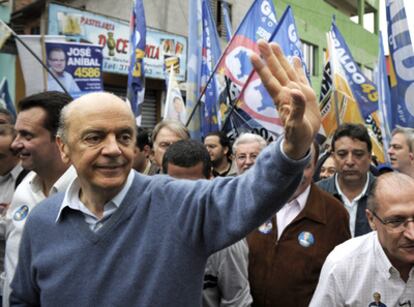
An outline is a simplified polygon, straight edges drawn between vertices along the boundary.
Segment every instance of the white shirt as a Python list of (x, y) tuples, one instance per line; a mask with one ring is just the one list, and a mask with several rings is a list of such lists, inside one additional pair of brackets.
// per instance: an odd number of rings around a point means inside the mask
[(277, 239), (279, 240), (284, 230), (299, 214), (304, 208), (306, 204), (310, 191), (310, 184), (298, 197), (285, 205), (278, 211), (276, 215), (277, 227)]
[[(414, 306), (414, 268), (411, 269), (407, 283), (402, 280), (399, 273), (392, 265), (387, 257), (378, 240), (377, 232), (373, 231), (365, 235), (351, 239), (339, 245), (330, 253), (325, 262), (322, 269), (318, 285), (309, 307), (318, 307), (325, 306), (334, 307), (338, 306), (367, 307), (370, 303), (374, 301), (373, 294), (377, 291), (381, 296), (381, 302), (388, 307), (400, 306)], [(410, 301), (411, 305), (406, 302)]]
[(345, 194), (341, 191), (338, 180), (338, 176), (336, 174), (335, 177), (335, 184), (338, 192), (342, 199), (343, 203), (349, 214), (349, 219), (351, 235), (353, 238), (355, 235), (355, 228), (356, 218), (357, 214), (358, 202), (365, 194), (368, 188), (370, 174), (368, 172), (366, 182), (363, 189), (359, 195), (355, 197), (352, 201), (349, 200)]
[[(42, 190), (42, 185), (39, 178), (36, 173), (30, 172), (19, 185), (16, 190), (6, 216), (7, 222), (5, 262), (5, 281), (3, 295), (3, 306), (9, 306), (8, 298), (10, 294), (10, 290), (9, 286), (12, 280), (17, 265), (19, 246), (21, 239), (24, 226), (28, 216), (33, 208), (40, 202), (46, 198)], [(73, 166), (70, 166), (66, 171), (55, 183), (49, 192), (49, 196), (59, 192), (64, 192), (69, 185), (69, 184), (76, 176), (76, 172)]]
[(3, 176), (0, 176), (0, 203), (10, 204), (11, 201), (15, 190), (15, 184), (18, 176), (23, 169), (21, 165), (17, 164), (10, 172)]
[(135, 171), (131, 170), (128, 176), (125, 184), (120, 192), (112, 199), (104, 205), (104, 210), (103, 217), (100, 219), (93, 213), (83, 204), (79, 198), (80, 186), (78, 178), (75, 178), (71, 183), (65, 193), (65, 196), (63, 200), (55, 222), (59, 222), (63, 209), (67, 207), (82, 212), (84, 216), (86, 222), (89, 226), (91, 230), (95, 232), (99, 230), (115, 211), (118, 209), (126, 195), (134, 179)]

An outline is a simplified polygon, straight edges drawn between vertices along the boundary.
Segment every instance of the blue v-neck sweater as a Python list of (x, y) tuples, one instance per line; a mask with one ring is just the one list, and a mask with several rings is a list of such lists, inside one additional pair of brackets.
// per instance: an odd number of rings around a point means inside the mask
[(220, 178), (210, 181), (175, 180), (167, 176), (146, 177), (136, 173), (133, 183), (120, 207), (96, 234), (90, 230), (81, 213), (68, 208), (64, 209), (60, 221), (56, 219), (63, 197), (62, 193), (49, 198), (35, 208), (27, 221), (21, 244), (19, 262), (12, 286), (11, 306), (74, 306), (78, 307), (109, 306), (169, 306), (192, 307), (201, 305), (202, 278), (206, 261), (209, 255), (239, 240), (273, 214), (284, 204), (300, 182), (302, 171), (309, 158), (296, 162), (286, 158), (280, 151), (280, 142), (265, 149), (258, 159), (256, 165), (244, 175), (233, 178)]

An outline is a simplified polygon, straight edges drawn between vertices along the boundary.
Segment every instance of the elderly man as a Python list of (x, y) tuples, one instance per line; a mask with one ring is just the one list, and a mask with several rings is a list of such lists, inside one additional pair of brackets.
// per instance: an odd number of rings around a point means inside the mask
[(185, 140), (191, 138), (188, 130), (180, 121), (170, 119), (166, 119), (158, 123), (154, 128), (152, 134), (152, 139), (153, 145), (154, 155), (153, 159), (156, 165), (161, 169), (162, 167), (163, 156), (168, 146), (180, 140)]
[(388, 151), (389, 158), (393, 169), (405, 174), (414, 178), (414, 154), (413, 150), (414, 142), (414, 128), (396, 127), (392, 133), (392, 137)]
[[(211, 255), (207, 261), (204, 276), (203, 293), (203, 307), (216, 307), (223, 306), (246, 307), (251, 305), (252, 300), (248, 278), (248, 248), (245, 239), (244, 239), (232, 245)], [(181, 140), (171, 145), (167, 150), (164, 156), (163, 163), (163, 172), (175, 178), (196, 180), (199, 179), (209, 179), (211, 176), (211, 162), (209, 153), (205, 147), (200, 142), (193, 140)]]
[(258, 135), (250, 133), (244, 133), (238, 137), (235, 141), (233, 145), (233, 150), (237, 168), (237, 174), (240, 175), (253, 166), (259, 154), (267, 145), (265, 139)]
[[(338, 306), (413, 306), (414, 298), (414, 179), (404, 174), (394, 172), (382, 175), (378, 178), (369, 198), (366, 212), (370, 225), (374, 231), (363, 236), (349, 240), (335, 248), (328, 257), (323, 267), (319, 282), (311, 303), (310, 307), (330, 306), (334, 307)], [(370, 303), (373, 296), (381, 300), (382, 305)]]
[[(279, 110), (286, 128), (286, 137), (268, 148), (257, 160), (255, 169), (243, 176), (206, 181), (176, 180), (168, 176), (143, 176), (131, 170), (135, 144), (135, 119), (128, 106), (118, 98), (108, 93), (94, 93), (83, 96), (69, 105), (62, 114), (62, 125), (58, 140), (63, 159), (75, 166), (78, 176), (65, 193), (44, 201), (30, 217), (26, 225), (20, 251), (19, 264), (12, 286), (13, 290), (11, 300), (14, 305), (47, 306), (196, 306), (201, 304), (202, 279), (207, 258), (215, 252), (239, 240), (273, 214), (291, 195), (300, 181), (303, 169), (309, 160), (309, 147), (320, 126), (320, 114), (315, 95), (309, 84), (297, 57), (292, 68), (278, 46), (261, 41), (258, 46), (264, 61), (257, 55), (252, 55), (252, 61)], [(273, 184), (283, 178), (283, 186)]]
[(350, 238), (349, 218), (346, 210), (339, 201), (313, 184), (312, 179), (318, 156), (318, 146), (315, 142), (312, 148), (312, 159), (305, 169), (301, 183), (287, 204), (272, 218), (248, 236), (249, 254), (249, 279), (251, 284), (254, 306), (282, 306), (287, 307), (308, 306), (317, 284), (322, 265), (330, 251), (337, 245)]
[(331, 142), (332, 154), (335, 162), (336, 174), (329, 178), (319, 181), (317, 184), (320, 188), (331, 194), (341, 201), (349, 212), (350, 218), (350, 228), (352, 236), (359, 236), (371, 231), (365, 215), (366, 206), (368, 195), (375, 180), (374, 176), (369, 172), (371, 160), (372, 144), (367, 130), (363, 125), (347, 123), (340, 126), (335, 132)]

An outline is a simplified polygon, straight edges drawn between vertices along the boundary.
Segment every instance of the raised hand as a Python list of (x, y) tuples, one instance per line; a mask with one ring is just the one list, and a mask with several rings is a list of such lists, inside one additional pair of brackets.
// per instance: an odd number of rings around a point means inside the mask
[(284, 126), (285, 130), (284, 152), (292, 159), (299, 159), (304, 157), (319, 129), (321, 122), (321, 117), (314, 90), (311, 88), (298, 58), (293, 58), (293, 65), (291, 65), (283, 54), (280, 47), (274, 43), (268, 43), (262, 40), (258, 42), (261, 58), (255, 54), (251, 56), (251, 60), (254, 67), (274, 102)]

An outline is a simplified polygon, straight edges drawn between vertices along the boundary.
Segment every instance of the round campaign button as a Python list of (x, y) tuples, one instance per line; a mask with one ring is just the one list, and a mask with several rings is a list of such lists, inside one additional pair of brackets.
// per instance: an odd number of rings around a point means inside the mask
[(315, 243), (314, 237), (312, 233), (304, 231), (305, 232), (301, 232), (298, 237), (299, 244), (304, 247), (309, 247)]
[(26, 218), (28, 214), (29, 210), (28, 206), (26, 205), (22, 205), (22, 206), (18, 208), (15, 212), (13, 216), (13, 220), (18, 221), (20, 221)]
[(265, 234), (269, 234), (272, 230), (273, 227), (272, 222), (273, 221), (269, 220), (267, 221), (261, 225), (258, 229), (261, 233)]

